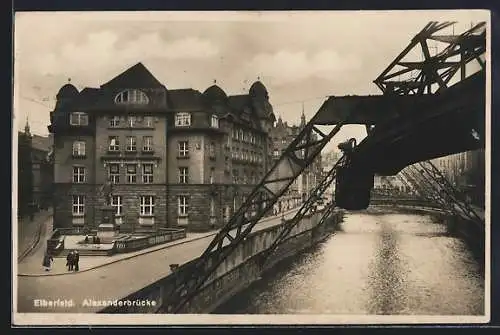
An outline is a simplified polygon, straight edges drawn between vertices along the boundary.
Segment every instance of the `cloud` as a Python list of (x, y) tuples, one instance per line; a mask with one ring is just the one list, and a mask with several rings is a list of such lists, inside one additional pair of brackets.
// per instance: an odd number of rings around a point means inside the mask
[(213, 57), (219, 53), (218, 47), (209, 40), (196, 37), (187, 37), (166, 41), (156, 32), (143, 34), (129, 40), (111, 31), (103, 31), (89, 34), (83, 43), (65, 43), (59, 49), (39, 54), (35, 58), (28, 55), (21, 55), (24, 67), (28, 61), (32, 65), (32, 69), (41, 75), (52, 74), (69, 74), (67, 70), (83, 72), (107, 72), (130, 64), (149, 59), (181, 60), (198, 60)]
[(302, 51), (293, 52), (284, 50), (271, 54), (260, 54), (254, 57), (248, 65), (246, 70), (251, 73), (257, 73), (267, 77), (273, 78), (273, 83), (291, 83), (307, 79), (313, 77), (327, 79), (332, 79), (341, 74), (360, 69), (363, 65), (359, 58), (350, 55), (342, 56), (338, 53), (332, 50), (323, 50), (313, 54)]

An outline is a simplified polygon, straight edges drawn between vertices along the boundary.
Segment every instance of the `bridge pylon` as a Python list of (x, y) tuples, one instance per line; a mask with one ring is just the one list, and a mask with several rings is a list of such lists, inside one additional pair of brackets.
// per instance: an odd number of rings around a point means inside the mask
[[(446, 211), (468, 219), (476, 224), (482, 229), (484, 229), (484, 221), (470, 205), (463, 199), (461, 195), (433, 163), (429, 161), (425, 161), (409, 166), (402, 171), (402, 174), (408, 177), (409, 181), (414, 185), (414, 187), (419, 189), (422, 195), (426, 194), (428, 199), (437, 202)], [(418, 170), (417, 166), (421, 168)]]
[[(191, 300), (201, 291), (208, 281), (212, 279), (216, 270), (224, 261), (251, 232), (265, 214), (270, 212), (277, 201), (322, 151), (322, 150), (340, 130), (347, 120), (338, 122), (329, 132), (322, 132), (317, 126), (322, 124), (317, 122), (317, 114), (306, 124), (297, 136), (288, 146), (259, 183), (254, 188), (225, 226), (220, 229), (202, 255), (198, 258), (184, 271), (177, 273), (179, 285), (172, 290), (166, 298), (164, 311), (168, 313), (183, 313)], [(300, 216), (310, 211), (313, 201), (309, 200), (302, 210)], [(290, 231), (290, 225), (285, 225), (284, 231)], [(327, 184), (321, 183), (322, 187)]]

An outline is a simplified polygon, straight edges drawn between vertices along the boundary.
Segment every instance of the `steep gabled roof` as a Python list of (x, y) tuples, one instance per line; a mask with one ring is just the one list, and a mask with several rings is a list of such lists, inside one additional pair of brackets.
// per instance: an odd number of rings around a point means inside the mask
[(169, 90), (168, 93), (169, 104), (172, 109), (177, 110), (199, 110), (203, 109), (203, 106), (201, 98), (202, 96), (201, 92), (193, 89), (177, 89), (175, 90)]
[(50, 137), (45, 137), (37, 135), (33, 135), (32, 138), (32, 147), (39, 150), (44, 151), (49, 151), (52, 144), (52, 138)]
[(249, 96), (245, 94), (246, 95), (237, 95), (229, 96), (228, 99), (228, 105), (233, 109), (237, 111), (238, 111), (238, 115), (243, 109), (243, 108), (249, 104)]
[(87, 87), (82, 90), (73, 103), (74, 108), (79, 107), (91, 107), (97, 104), (101, 95), (99, 89), (97, 88), (91, 88)]
[(155, 88), (160, 87), (164, 88), (164, 85), (160, 83), (146, 67), (140, 62), (126, 70), (117, 76), (101, 86), (101, 88), (108, 88), (106, 87), (115, 88)]
[[(51, 134), (48, 135), (50, 136), (42, 136), (34, 134), (31, 138), (31, 144), (32, 148), (36, 150), (41, 151), (49, 152), (51, 147), (53, 143), (53, 138)], [(24, 132), (18, 131), (18, 136), (24, 136), (25, 134)]]

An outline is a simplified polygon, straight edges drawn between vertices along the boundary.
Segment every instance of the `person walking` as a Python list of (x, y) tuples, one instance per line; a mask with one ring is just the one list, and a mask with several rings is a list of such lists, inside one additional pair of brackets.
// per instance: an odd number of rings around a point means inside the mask
[(74, 262), (74, 254), (72, 249), (68, 254), (66, 260), (67, 258), (67, 264), (68, 271), (72, 271), (73, 270)]
[(46, 252), (43, 259), (43, 263), (42, 264), (45, 269), (45, 271), (50, 271), (53, 260), (53, 257), (47, 252)]
[(75, 250), (73, 256), (74, 271), (79, 271), (79, 254), (77, 250)]

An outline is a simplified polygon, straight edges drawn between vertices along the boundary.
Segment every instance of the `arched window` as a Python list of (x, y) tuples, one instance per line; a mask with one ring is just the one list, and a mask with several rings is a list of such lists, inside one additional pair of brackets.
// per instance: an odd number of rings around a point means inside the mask
[(115, 99), (115, 103), (118, 104), (128, 104), (141, 105), (145, 105), (149, 103), (149, 99), (145, 93), (139, 90), (135, 89), (131, 89), (123, 91), (116, 95)]

